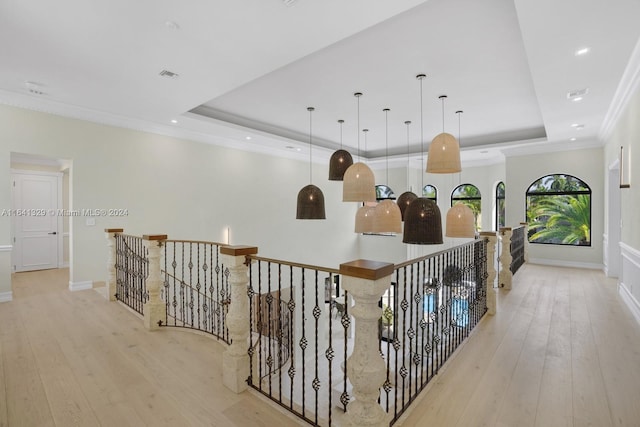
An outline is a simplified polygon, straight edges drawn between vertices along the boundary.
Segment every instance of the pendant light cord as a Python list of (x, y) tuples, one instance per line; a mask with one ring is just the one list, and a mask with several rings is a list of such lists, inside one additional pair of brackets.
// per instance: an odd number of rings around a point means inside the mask
[(383, 111), (385, 112), (385, 144), (386, 166), (386, 185), (389, 186), (388, 169), (388, 116), (388, 112), (391, 111), (387, 108), (386, 107)]
[(315, 109), (312, 107), (308, 107), (307, 109), (309, 112), (309, 151), (310, 165), (309, 170), (310, 180), (310, 184), (312, 184), (312, 113)]
[(407, 141), (407, 178), (406, 176), (407, 182), (407, 189), (409, 189), (409, 183), (410, 175), (409, 177), (410, 161), (410, 142), (409, 144), (410, 137), (409, 130), (409, 126), (411, 123), (411, 121), (405, 121), (404, 124), (406, 125)]
[(344, 120), (341, 119), (337, 121), (340, 125), (340, 149), (343, 149), (343, 126)]
[(357, 158), (358, 156), (358, 161), (360, 161), (360, 98), (363, 94), (359, 92), (357, 92), (353, 94), (357, 99), (357, 133), (358, 149)]
[[(458, 141), (460, 144), (461, 136), (461, 114), (464, 112), (461, 110), (459, 110), (455, 112), (458, 116)], [(459, 185), (461, 185), (461, 171), (458, 173), (459, 177)]]
[[(426, 77), (423, 73), (417, 76), (420, 82), (420, 123), (421, 145), (421, 152), (424, 157), (424, 143), (423, 120), (423, 79)], [(424, 172), (422, 172), (421, 177), (421, 188), (423, 192), (424, 186)]]

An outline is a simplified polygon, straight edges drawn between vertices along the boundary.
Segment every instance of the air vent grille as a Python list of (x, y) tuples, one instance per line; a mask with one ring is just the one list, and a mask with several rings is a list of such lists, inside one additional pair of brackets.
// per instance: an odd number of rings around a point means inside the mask
[(572, 99), (578, 97), (582, 97), (589, 93), (589, 88), (582, 88), (584, 89), (574, 90), (567, 93), (567, 97), (568, 99)]
[(296, 0), (282, 0), (285, 6), (289, 7), (293, 5), (298, 1)]
[(169, 78), (173, 79), (177, 79), (179, 76), (178, 74), (168, 70), (162, 70), (159, 74), (160, 76)]

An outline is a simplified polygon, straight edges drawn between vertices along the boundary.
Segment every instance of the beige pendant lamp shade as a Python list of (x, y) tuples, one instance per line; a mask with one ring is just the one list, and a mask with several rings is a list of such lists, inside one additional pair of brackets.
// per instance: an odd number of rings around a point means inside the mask
[(456, 173), (461, 171), (460, 152), (458, 142), (453, 135), (446, 133), (441, 133), (433, 139), (429, 148), (426, 172), (433, 173)]
[(374, 223), (373, 223), (375, 214), (376, 204), (371, 202), (367, 202), (364, 206), (360, 207), (356, 213), (355, 226), (355, 233), (374, 233)]
[[(374, 233), (389, 234), (399, 233), (402, 232), (402, 215), (399, 207), (393, 200), (384, 200), (376, 206), (373, 223), (373, 229)], [(389, 183), (388, 176), (388, 113), (390, 109), (386, 108), (382, 111), (385, 113), (385, 142), (386, 180), (387, 188)]]
[(349, 167), (345, 173), (343, 184), (343, 202), (364, 202), (368, 201), (372, 202), (376, 200), (374, 175), (370, 168), (364, 163), (358, 162)]
[[(439, 208), (434, 201), (424, 197), (419, 197), (412, 202), (405, 211), (404, 222), (403, 242), (410, 244), (443, 244), (441, 215)], [(424, 142), (423, 135), (423, 79), (426, 77), (423, 73), (415, 77), (420, 81), (420, 112), (421, 134), (421, 149), (424, 153), (423, 146)], [(424, 188), (424, 181), (420, 187)]]
[(297, 199), (297, 204), (296, 219), (326, 219), (325, 211), (324, 198), (322, 191), (316, 186), (311, 183), (312, 177), (312, 113), (315, 109), (312, 107), (308, 107), (310, 128), (309, 137), (310, 163), (310, 184), (304, 187), (299, 191)]
[(403, 193), (398, 197), (397, 201), (397, 205), (401, 213), (401, 220), (404, 221), (405, 217), (406, 210), (411, 203), (419, 197), (411, 191), (408, 191)]
[(433, 200), (421, 197), (413, 201), (409, 206), (405, 212), (405, 221), (403, 237), (403, 243), (414, 244), (443, 244), (441, 216), (439, 208)]
[(448, 237), (473, 238), (475, 237), (475, 218), (472, 210), (466, 205), (462, 203), (457, 203), (448, 210), (446, 218), (446, 231), (445, 235)]
[(330, 158), (329, 169), (329, 180), (336, 181), (343, 181), (344, 175), (346, 171), (353, 163), (353, 159), (350, 153), (342, 148), (342, 126), (345, 120), (337, 120), (340, 125), (340, 143), (341, 141), (340, 149), (334, 152)]
[(434, 137), (429, 148), (427, 161), (426, 172), (433, 173), (456, 173), (461, 171), (460, 152), (459, 143), (453, 135), (444, 132), (444, 99), (446, 99), (446, 95), (442, 95), (438, 98), (442, 100), (443, 132)]
[[(365, 164), (359, 161), (350, 166), (345, 172), (343, 180), (343, 202), (376, 202), (375, 185), (375, 180), (374, 175), (370, 168)], [(357, 113), (358, 157), (360, 150), (360, 122), (359, 103), (362, 93), (358, 92), (353, 93), (357, 100)]]
[(373, 233), (402, 233), (402, 215), (399, 207), (393, 200), (384, 200), (375, 207), (373, 222)]

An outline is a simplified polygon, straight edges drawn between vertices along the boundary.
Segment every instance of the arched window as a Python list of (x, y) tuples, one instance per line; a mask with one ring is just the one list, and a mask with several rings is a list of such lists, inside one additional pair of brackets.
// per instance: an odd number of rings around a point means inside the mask
[(496, 230), (502, 227), (505, 227), (505, 186), (504, 182), (499, 182), (496, 187), (495, 197), (496, 207), (495, 211), (496, 219), (495, 217)]
[(534, 243), (583, 246), (591, 246), (590, 234), (591, 230), (591, 189), (583, 180), (567, 174), (555, 174), (542, 177), (531, 184), (526, 193), (526, 214), (529, 227), (529, 242)]
[(392, 189), (386, 185), (377, 185), (375, 186), (376, 194), (376, 198), (378, 201), (383, 200), (389, 199), (393, 200), (397, 199)]
[(424, 186), (423, 191), (423, 197), (432, 200), (437, 203), (437, 188), (434, 186), (428, 184)]
[(476, 230), (481, 230), (481, 194), (479, 190), (475, 185), (469, 184), (462, 184), (454, 189), (451, 196), (451, 206), (452, 206), (458, 203), (462, 203), (468, 206), (472, 211), (475, 217), (476, 226)]

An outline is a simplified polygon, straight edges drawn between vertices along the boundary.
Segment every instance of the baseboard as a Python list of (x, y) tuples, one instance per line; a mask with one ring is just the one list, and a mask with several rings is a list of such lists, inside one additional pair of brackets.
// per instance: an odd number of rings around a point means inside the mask
[(8, 291), (10, 292), (4, 292), (0, 293), (0, 303), (7, 302), (9, 302), (13, 300), (12, 295), (12, 291)]
[(620, 282), (618, 287), (619, 293), (622, 299), (628, 307), (638, 323), (640, 323), (640, 304), (625, 285), (624, 283)]
[(603, 270), (604, 267), (603, 264), (597, 263), (592, 263), (578, 262), (559, 260), (530, 258), (528, 263), (534, 264), (547, 265), (551, 266), (564, 267), (579, 268), (590, 269)]
[(70, 263), (68, 262), (62, 262), (64, 263), (60, 264), (58, 268), (68, 268), (70, 267)]
[(69, 290), (72, 291), (78, 291), (92, 289), (93, 287), (93, 283), (94, 282), (90, 281), (70, 282), (72, 281), (69, 282)]

